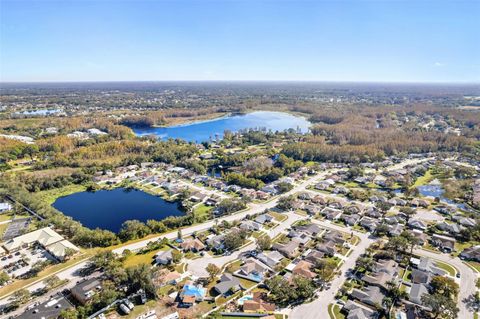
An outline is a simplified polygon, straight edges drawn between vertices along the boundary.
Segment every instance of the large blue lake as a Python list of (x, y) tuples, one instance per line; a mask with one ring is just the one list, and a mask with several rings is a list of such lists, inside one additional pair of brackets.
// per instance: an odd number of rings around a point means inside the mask
[(105, 229), (115, 232), (119, 231), (123, 222), (130, 220), (136, 219), (144, 222), (150, 219), (160, 220), (170, 216), (180, 216), (185, 214), (179, 208), (177, 203), (168, 202), (161, 198), (135, 189), (116, 188), (112, 190), (102, 190), (94, 192), (80, 192), (59, 198), (52, 205), (64, 214), (80, 222), (85, 226), (92, 229), (97, 228)]
[(177, 138), (192, 142), (202, 142), (222, 138), (225, 130), (236, 132), (247, 129), (264, 129), (268, 131), (281, 131), (293, 129), (303, 133), (307, 133), (311, 124), (307, 119), (287, 113), (281, 112), (258, 111), (242, 115), (234, 115), (207, 121), (197, 122), (181, 125), (166, 127), (133, 128), (133, 130), (138, 136), (155, 135), (162, 139)]

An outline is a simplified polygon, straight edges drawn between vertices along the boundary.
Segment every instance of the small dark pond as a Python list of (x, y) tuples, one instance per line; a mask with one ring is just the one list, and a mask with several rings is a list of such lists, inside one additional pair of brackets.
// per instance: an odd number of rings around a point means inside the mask
[(144, 222), (150, 219), (160, 220), (170, 216), (180, 216), (184, 214), (177, 203), (168, 202), (161, 198), (135, 189), (118, 188), (111, 190), (102, 190), (94, 192), (80, 192), (59, 198), (53, 203), (53, 207), (65, 214), (80, 222), (85, 226), (92, 229), (97, 228), (105, 229), (115, 232), (119, 231), (123, 222), (130, 220), (136, 219)]

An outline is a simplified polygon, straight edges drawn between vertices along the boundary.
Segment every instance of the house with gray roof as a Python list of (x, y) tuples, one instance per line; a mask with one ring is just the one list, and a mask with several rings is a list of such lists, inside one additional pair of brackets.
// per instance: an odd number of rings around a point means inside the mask
[(216, 292), (220, 294), (220, 295), (227, 296), (241, 289), (242, 289), (242, 287), (238, 278), (234, 277), (232, 274), (228, 273), (224, 273), (221, 277), (219, 281), (213, 288)]
[(267, 252), (263, 252), (259, 254), (258, 254), (256, 258), (262, 262), (270, 267), (273, 267), (277, 265), (284, 257), (284, 256), (277, 251), (271, 251)]
[(418, 283), (420, 284), (413, 284), (410, 290), (409, 297), (410, 301), (419, 305), (422, 305), (423, 303), (421, 299), (423, 295), (428, 294), (429, 294), (428, 290), (426, 285), (424, 284)]
[(381, 306), (384, 298), (385, 298), (385, 294), (383, 294), (380, 288), (375, 286), (368, 286), (362, 290), (355, 288), (352, 291), (350, 295), (351, 297), (360, 301), (365, 304), (376, 307), (377, 306)]
[(347, 319), (375, 319), (378, 317), (378, 313), (374, 310), (368, 307), (356, 302), (350, 300), (345, 304), (344, 309), (348, 312)]
[(155, 256), (155, 263), (157, 264), (166, 265), (171, 263), (173, 259), (172, 255), (172, 251), (170, 248), (170, 250), (158, 252)]
[(255, 222), (259, 224), (263, 224), (268, 223), (273, 221), (274, 217), (268, 214), (261, 214), (255, 218)]

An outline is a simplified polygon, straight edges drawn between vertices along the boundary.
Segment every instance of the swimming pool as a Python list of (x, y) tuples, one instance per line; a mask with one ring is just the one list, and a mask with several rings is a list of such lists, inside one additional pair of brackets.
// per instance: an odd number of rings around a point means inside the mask
[(244, 301), (249, 300), (253, 300), (253, 295), (246, 295), (237, 300), (238, 305), (243, 305)]

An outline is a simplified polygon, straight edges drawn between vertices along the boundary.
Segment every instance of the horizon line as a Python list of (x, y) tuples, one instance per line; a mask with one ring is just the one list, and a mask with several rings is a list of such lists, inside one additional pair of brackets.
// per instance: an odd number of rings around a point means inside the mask
[(444, 85), (448, 84), (461, 85), (480, 85), (480, 80), (476, 81), (381, 81), (383, 80), (375, 81), (365, 81), (343, 80), (268, 80), (264, 79), (256, 80), (237, 80), (228, 79), (224, 80), (68, 80), (36, 81), (0, 81), (0, 85), (3, 84), (57, 84), (68, 83), (73, 84), (80, 83), (78, 84), (87, 83), (168, 83), (166, 82), (175, 83), (200, 83), (204, 82), (215, 83), (329, 83), (336, 84), (334, 83), (342, 84), (340, 83), (349, 84), (427, 84)]

